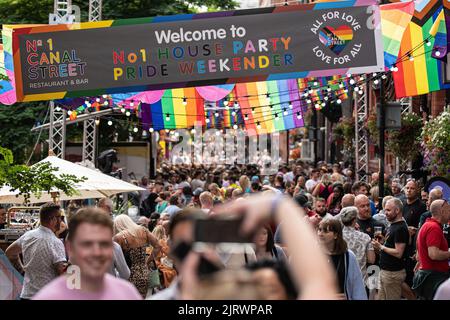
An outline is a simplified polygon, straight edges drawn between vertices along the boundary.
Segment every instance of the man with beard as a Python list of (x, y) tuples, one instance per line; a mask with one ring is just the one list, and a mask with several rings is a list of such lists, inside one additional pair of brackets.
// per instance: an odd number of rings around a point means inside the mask
[(381, 270), (379, 276), (379, 300), (400, 300), (402, 295), (402, 285), (406, 278), (405, 261), (406, 247), (409, 241), (409, 234), (407, 225), (403, 218), (402, 211), (403, 207), (402, 203), (399, 199), (395, 198), (387, 201), (385, 208), (385, 213), (390, 225), (383, 245), (383, 240), (373, 240), (372, 244), (375, 250), (380, 253), (380, 266)]
[(333, 216), (327, 212), (326, 200), (320, 197), (316, 199), (314, 206), (314, 210), (317, 215), (320, 216), (321, 219), (332, 218), (333, 218)]
[(382, 230), (384, 230), (384, 225), (373, 218), (371, 214), (371, 208), (369, 199), (366, 195), (360, 194), (355, 197), (355, 205), (358, 209), (358, 213), (357, 222), (360, 231), (365, 233), (369, 235), (373, 239), (374, 235), (375, 227), (382, 227)]
[(69, 233), (67, 247), (70, 260), (73, 265), (71, 272), (54, 280), (43, 288), (33, 299), (40, 300), (141, 300), (141, 297), (137, 290), (129, 282), (114, 277), (108, 273), (113, 260), (113, 224), (111, 220), (102, 210), (95, 208), (86, 208), (79, 210), (76, 216), (72, 218), (69, 224)]
[[(53, 203), (46, 203), (40, 209), (40, 226), (36, 229), (27, 232), (9, 246), (6, 250), (6, 255), (13, 264), (21, 269), (25, 272), (23, 287), (20, 297), (25, 300), (29, 300), (42, 288), (64, 272), (67, 266), (66, 257), (64, 246), (62, 241), (56, 237), (55, 233), (60, 229), (62, 218), (60, 205)], [(19, 259), (22, 254), (23, 260)]]

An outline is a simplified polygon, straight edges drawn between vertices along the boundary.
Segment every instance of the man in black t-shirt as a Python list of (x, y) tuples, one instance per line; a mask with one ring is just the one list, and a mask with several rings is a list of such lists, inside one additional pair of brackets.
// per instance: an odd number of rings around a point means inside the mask
[(384, 232), (385, 225), (380, 222), (372, 218), (371, 211), (370, 202), (369, 198), (365, 195), (360, 194), (356, 196), (354, 201), (355, 205), (358, 209), (357, 223), (359, 227), (359, 231), (363, 232), (367, 234), (372, 238), (374, 237), (374, 233), (375, 227), (381, 227)]
[(379, 291), (378, 300), (400, 300), (402, 295), (402, 284), (405, 280), (406, 276), (405, 266), (406, 248), (409, 242), (409, 236), (408, 227), (402, 216), (402, 211), (403, 207), (402, 203), (398, 198), (387, 200), (385, 208), (386, 218), (390, 223), (384, 243), (374, 240), (372, 242), (374, 249), (380, 253), (380, 266), (381, 270), (379, 274)]
[[(419, 187), (417, 183), (414, 179), (410, 179), (405, 186), (405, 197), (406, 199), (403, 203), (403, 217), (407, 223), (410, 236), (410, 246), (408, 246), (407, 250), (406, 273), (407, 271), (406, 283), (411, 288), (414, 275), (414, 268), (416, 264), (415, 256), (416, 246), (416, 237), (420, 221), (421, 215), (427, 211), (426, 205), (423, 203), (419, 197), (420, 193)], [(404, 289), (410, 291), (409, 294), (413, 294), (414, 293), (406, 288)]]

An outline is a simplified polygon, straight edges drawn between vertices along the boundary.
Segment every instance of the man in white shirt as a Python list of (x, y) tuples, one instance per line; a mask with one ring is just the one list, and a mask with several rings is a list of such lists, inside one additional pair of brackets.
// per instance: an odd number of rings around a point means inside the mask
[[(21, 299), (31, 299), (37, 292), (54, 279), (65, 272), (67, 265), (66, 255), (64, 246), (61, 240), (56, 237), (55, 232), (59, 230), (62, 218), (60, 205), (53, 203), (45, 203), (40, 210), (40, 226), (36, 229), (27, 232), (9, 246), (5, 252), (7, 256), (13, 264), (22, 268), (25, 273), (24, 281), (22, 291), (20, 295)], [(23, 257), (23, 261), (20, 260), (20, 253)]]
[(308, 192), (312, 192), (317, 184), (319, 183), (320, 173), (321, 172), (317, 169), (313, 169), (311, 172), (311, 174), (310, 179), (306, 181), (305, 185), (306, 189)]

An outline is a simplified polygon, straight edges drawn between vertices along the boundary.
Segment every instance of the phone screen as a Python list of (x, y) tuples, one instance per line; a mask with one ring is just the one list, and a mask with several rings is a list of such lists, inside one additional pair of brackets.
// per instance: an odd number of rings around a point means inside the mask
[(195, 225), (195, 230), (194, 234), (195, 238), (195, 242), (212, 243), (253, 243), (253, 235), (242, 235), (240, 231), (241, 230), (242, 218), (238, 219), (202, 219), (196, 220)]

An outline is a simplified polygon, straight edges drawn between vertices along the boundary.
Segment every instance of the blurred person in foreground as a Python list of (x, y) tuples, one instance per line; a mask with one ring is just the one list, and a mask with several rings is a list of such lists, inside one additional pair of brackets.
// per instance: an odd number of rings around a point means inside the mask
[[(241, 231), (245, 234), (252, 234), (263, 225), (273, 219), (278, 223), (282, 222), (283, 233), (286, 243), (290, 248), (290, 268), (296, 287), (301, 289), (301, 294), (296, 298), (305, 299), (336, 299), (337, 295), (336, 284), (333, 269), (327, 261), (326, 256), (322, 252), (311, 227), (304, 219), (305, 212), (292, 200), (282, 195), (275, 195), (266, 193), (249, 197), (243, 200), (230, 203), (217, 208), (216, 213), (229, 216), (236, 215), (244, 215), (244, 218)], [(194, 299), (199, 297), (198, 293), (202, 288), (202, 283), (195, 271), (203, 254), (191, 250), (180, 267), (180, 275), (182, 279), (180, 286), (180, 297), (186, 299)], [(235, 270), (233, 274), (235, 275), (234, 279), (238, 278), (240, 270)], [(265, 292), (261, 292), (263, 299)]]
[(73, 217), (69, 223), (69, 232), (67, 246), (69, 256), (72, 264), (70, 272), (54, 280), (43, 288), (37, 295), (32, 298), (35, 300), (140, 300), (141, 297), (136, 289), (127, 281), (113, 277), (108, 272), (111, 266), (113, 259), (113, 224), (110, 218), (97, 208), (83, 208)]

